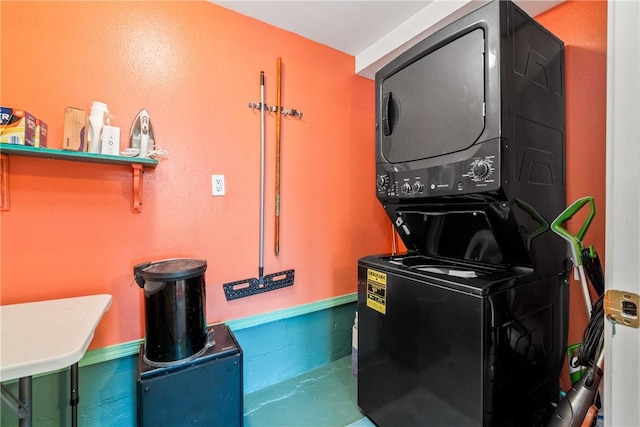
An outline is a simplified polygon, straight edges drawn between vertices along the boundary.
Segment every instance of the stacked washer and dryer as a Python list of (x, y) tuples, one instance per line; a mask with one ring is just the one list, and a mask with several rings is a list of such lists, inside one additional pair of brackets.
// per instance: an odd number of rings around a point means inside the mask
[(366, 256), (358, 261), (358, 403), (363, 412), (379, 426), (544, 426), (559, 398), (559, 379), (567, 336), (568, 284), (567, 247), (563, 240), (549, 230), (549, 224), (565, 209), (565, 119), (564, 44), (510, 1), (492, 1), (443, 28), (390, 62), (376, 74), (376, 194), (406, 248), (406, 252)]

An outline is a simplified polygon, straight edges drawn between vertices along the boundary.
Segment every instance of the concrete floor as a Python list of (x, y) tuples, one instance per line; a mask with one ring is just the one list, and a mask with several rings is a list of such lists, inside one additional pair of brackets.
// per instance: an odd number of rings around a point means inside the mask
[(356, 401), (357, 379), (350, 372), (351, 357), (348, 356), (305, 374), (246, 395), (244, 399), (244, 427), (375, 427), (360, 411)]

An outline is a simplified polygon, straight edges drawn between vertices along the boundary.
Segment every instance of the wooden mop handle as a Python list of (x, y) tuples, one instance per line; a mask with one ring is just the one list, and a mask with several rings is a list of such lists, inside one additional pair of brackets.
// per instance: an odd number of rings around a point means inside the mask
[(275, 179), (275, 255), (279, 256), (280, 206), (280, 159), (281, 137), (281, 75), (282, 61), (281, 57), (277, 57), (277, 80), (276, 89), (277, 93), (276, 108), (276, 156)]

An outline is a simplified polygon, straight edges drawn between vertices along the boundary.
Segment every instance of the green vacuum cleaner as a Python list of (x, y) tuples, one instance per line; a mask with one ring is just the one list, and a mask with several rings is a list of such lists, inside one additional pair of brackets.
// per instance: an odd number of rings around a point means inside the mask
[[(580, 281), (587, 311), (591, 317), (583, 337), (583, 341), (579, 349), (578, 364), (587, 367), (586, 371), (579, 381), (575, 382), (566, 395), (559, 403), (550, 420), (548, 427), (567, 427), (582, 426), (584, 422), (591, 425), (589, 420), (594, 418), (597, 411), (596, 400), (598, 396), (598, 388), (603, 374), (604, 358), (603, 354), (604, 340), (603, 334), (604, 322), (603, 302), (604, 286), (604, 278), (598, 257), (593, 247), (585, 248), (582, 240), (595, 215), (595, 205), (593, 197), (585, 197), (576, 201), (564, 211), (552, 222), (551, 227), (554, 232), (570, 243), (572, 260)], [(561, 226), (587, 205), (591, 208), (586, 219), (576, 236), (574, 236)], [(598, 297), (593, 302), (589, 289), (587, 277)]]

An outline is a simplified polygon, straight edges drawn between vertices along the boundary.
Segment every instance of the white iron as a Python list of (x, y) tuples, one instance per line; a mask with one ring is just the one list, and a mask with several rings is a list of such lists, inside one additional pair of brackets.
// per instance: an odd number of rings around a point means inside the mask
[(148, 157), (150, 151), (154, 150), (155, 143), (155, 139), (148, 111), (146, 109), (142, 109), (137, 115), (132, 124), (130, 132), (130, 148), (139, 150), (138, 151), (137, 157)]

